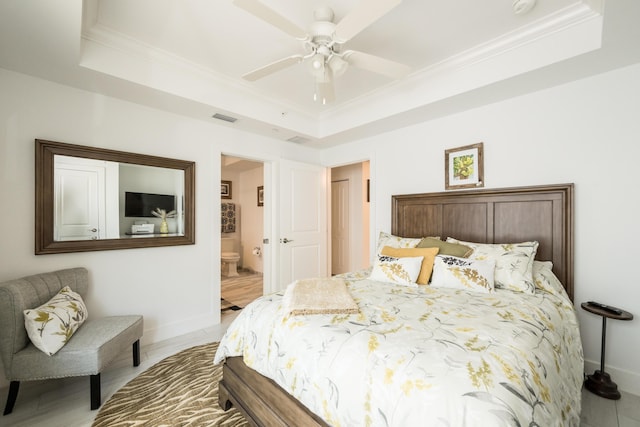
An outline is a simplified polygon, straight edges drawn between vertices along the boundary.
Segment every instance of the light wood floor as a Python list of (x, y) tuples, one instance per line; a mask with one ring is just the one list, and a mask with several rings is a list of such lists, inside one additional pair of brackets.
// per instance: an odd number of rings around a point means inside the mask
[(223, 300), (222, 308), (224, 313), (226, 307), (234, 305), (242, 308), (255, 299), (263, 295), (263, 278), (262, 274), (249, 272), (240, 270), (239, 276), (233, 277), (222, 277), (221, 284), (221, 296)]
[[(89, 378), (71, 378), (62, 380), (54, 380), (23, 383), (13, 413), (6, 416), (0, 416), (0, 426), (31, 427), (90, 427), (97, 412), (89, 410)], [(162, 359), (192, 346), (220, 340), (229, 324), (241, 311), (230, 311), (223, 312), (221, 324), (216, 326), (142, 347), (141, 352), (141, 365), (135, 369), (131, 364), (131, 354), (127, 352), (102, 373), (102, 388), (103, 402), (130, 380)], [(622, 400), (614, 401), (601, 398), (583, 389), (582, 398), (582, 420), (581, 427), (640, 427), (640, 397), (622, 392)], [(0, 392), (0, 402), (3, 409), (8, 390), (4, 387)]]

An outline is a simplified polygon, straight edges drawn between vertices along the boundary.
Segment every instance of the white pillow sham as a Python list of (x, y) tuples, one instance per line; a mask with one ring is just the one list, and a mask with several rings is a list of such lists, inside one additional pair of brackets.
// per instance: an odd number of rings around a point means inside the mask
[(473, 248), (473, 253), (467, 258), (471, 259), (482, 260), (493, 259), (496, 265), (494, 274), (495, 282), (495, 288), (502, 288), (531, 294), (535, 293), (535, 285), (533, 279), (533, 263), (539, 243), (535, 241), (516, 243), (492, 244), (486, 244), (462, 241), (449, 237), (446, 242), (462, 244)]
[(431, 284), (434, 287), (438, 287), (462, 289), (484, 293), (490, 293), (494, 291), (494, 282), (495, 260), (476, 260), (445, 255), (437, 255), (435, 258)]
[(420, 272), (424, 256), (398, 258), (384, 255), (378, 255), (377, 260), (372, 269), (369, 279), (384, 282), (397, 284), (414, 287), (417, 287), (416, 281)]
[(414, 248), (421, 242), (422, 238), (406, 238), (397, 236), (384, 232), (380, 232), (379, 235), (377, 249), (376, 253), (380, 254), (383, 248), (387, 246), (394, 248)]

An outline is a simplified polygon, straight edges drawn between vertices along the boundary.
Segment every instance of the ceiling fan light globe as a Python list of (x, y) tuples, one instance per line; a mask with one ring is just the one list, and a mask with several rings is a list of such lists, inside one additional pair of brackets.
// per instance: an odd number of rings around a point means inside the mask
[(328, 64), (335, 77), (339, 77), (345, 73), (348, 66), (348, 62), (338, 56), (333, 56), (329, 59)]
[(325, 71), (325, 57), (320, 54), (315, 54), (311, 59), (309, 63), (309, 68), (312, 74), (317, 78), (323, 76)]

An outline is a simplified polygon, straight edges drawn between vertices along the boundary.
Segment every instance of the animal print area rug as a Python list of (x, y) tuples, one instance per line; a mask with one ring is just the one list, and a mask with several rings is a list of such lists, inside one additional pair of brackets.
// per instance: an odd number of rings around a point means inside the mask
[(194, 347), (180, 352), (161, 361), (132, 380), (114, 394), (100, 409), (91, 427), (167, 426), (196, 427), (206, 426), (237, 427), (249, 425), (235, 407), (225, 412), (218, 406), (218, 383), (222, 378), (222, 365), (213, 365), (213, 359), (219, 343), (212, 343)]

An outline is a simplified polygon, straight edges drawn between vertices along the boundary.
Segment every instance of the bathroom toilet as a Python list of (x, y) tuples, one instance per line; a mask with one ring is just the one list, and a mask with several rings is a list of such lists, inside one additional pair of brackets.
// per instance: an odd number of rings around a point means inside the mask
[(236, 239), (230, 238), (221, 238), (221, 270), (222, 274), (228, 277), (238, 276), (237, 265), (240, 260), (240, 255), (237, 251), (237, 244)]

